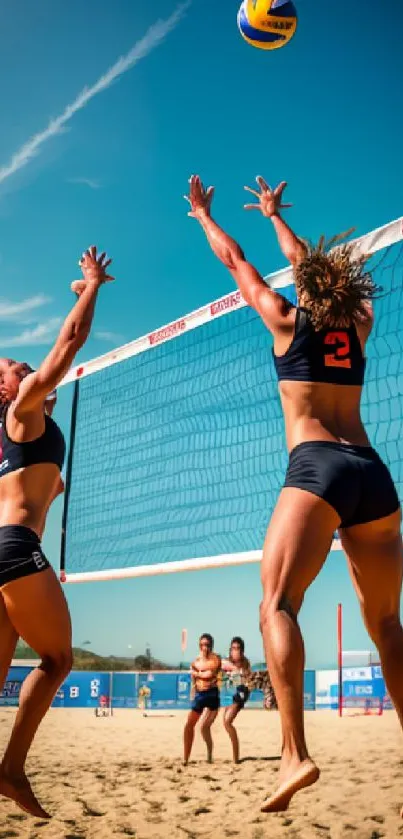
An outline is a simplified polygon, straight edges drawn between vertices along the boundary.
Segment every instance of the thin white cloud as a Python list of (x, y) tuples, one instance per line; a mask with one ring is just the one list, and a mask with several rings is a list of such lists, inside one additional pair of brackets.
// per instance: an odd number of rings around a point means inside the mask
[(0, 300), (0, 320), (11, 320), (17, 322), (25, 322), (28, 316), (37, 309), (50, 302), (50, 298), (42, 294), (39, 294), (16, 303), (6, 300)]
[(62, 318), (58, 317), (53, 317), (41, 324), (38, 324), (35, 328), (25, 330), (18, 335), (10, 336), (4, 336), (0, 334), (0, 347), (4, 348), (46, 345), (53, 343), (62, 322)]
[(78, 177), (76, 178), (72, 178), (68, 179), (68, 183), (78, 185), (83, 185), (93, 190), (101, 189), (101, 183), (93, 179), (82, 177)]
[(103, 341), (109, 342), (115, 345), (123, 344), (124, 340), (124, 336), (110, 331), (101, 331), (103, 330), (94, 332), (94, 338), (98, 340)]
[(34, 135), (16, 152), (12, 155), (11, 160), (0, 168), (0, 184), (24, 167), (39, 153), (42, 147), (47, 141), (61, 133), (66, 125), (78, 111), (82, 110), (95, 96), (103, 92), (117, 79), (132, 68), (140, 61), (161, 44), (180, 22), (185, 12), (190, 6), (191, 0), (187, 0), (179, 5), (170, 17), (165, 20), (160, 20), (151, 26), (146, 33), (125, 56), (119, 58), (115, 64), (91, 87), (83, 89), (72, 103), (66, 106), (62, 113), (57, 117), (51, 120), (44, 130)]

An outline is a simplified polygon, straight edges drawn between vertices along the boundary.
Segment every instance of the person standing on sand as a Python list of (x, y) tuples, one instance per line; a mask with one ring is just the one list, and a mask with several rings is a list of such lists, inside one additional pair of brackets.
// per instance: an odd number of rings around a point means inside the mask
[(195, 727), (201, 719), (201, 733), (207, 747), (207, 759), (211, 764), (213, 757), (213, 745), (211, 733), (211, 727), (217, 717), (220, 706), (220, 695), (218, 685), (218, 679), (221, 668), (221, 658), (213, 651), (214, 639), (209, 633), (204, 633), (199, 640), (200, 653), (191, 666), (192, 686), (194, 695), (191, 707), (184, 730), (184, 765), (188, 764), (194, 739)]
[(235, 684), (236, 689), (233, 698), (232, 704), (224, 710), (224, 726), (230, 738), (232, 746), (234, 763), (239, 763), (239, 740), (237, 732), (233, 723), (240, 712), (245, 706), (250, 694), (250, 689), (249, 685), (251, 677), (251, 669), (249, 661), (244, 654), (245, 648), (244, 640), (240, 636), (235, 636), (231, 642), (228, 660), (227, 658), (222, 661), (222, 668), (224, 672), (230, 674)]

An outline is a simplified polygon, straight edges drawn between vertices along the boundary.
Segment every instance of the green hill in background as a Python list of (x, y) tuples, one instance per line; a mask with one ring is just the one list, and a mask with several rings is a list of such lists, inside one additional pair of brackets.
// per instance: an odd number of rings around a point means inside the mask
[[(151, 670), (158, 671), (169, 671), (181, 669), (186, 670), (190, 670), (190, 662), (184, 662), (175, 666), (167, 664), (147, 654), (140, 654), (134, 657), (104, 656), (99, 655), (89, 649), (75, 647), (73, 650), (73, 670), (104, 671), (147, 671)], [(22, 660), (37, 659), (38, 657), (35, 651), (22, 641), (19, 641), (13, 658)], [(266, 670), (266, 664), (263, 662), (252, 666), (254, 670)]]
[(16, 659), (35, 659), (38, 657), (34, 650), (22, 641), (18, 641), (16, 648), (15, 653), (13, 657)]
[[(90, 650), (78, 648), (73, 648), (73, 670), (106, 671), (138, 671), (161, 670), (167, 671), (177, 669), (152, 657), (151, 658), (145, 655), (139, 655), (132, 657), (100, 656)], [(18, 641), (14, 659), (37, 659), (37, 653), (22, 641)]]

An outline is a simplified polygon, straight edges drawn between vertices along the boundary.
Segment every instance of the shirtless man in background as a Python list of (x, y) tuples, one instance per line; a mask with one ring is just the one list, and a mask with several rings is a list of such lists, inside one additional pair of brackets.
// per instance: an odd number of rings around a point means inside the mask
[(207, 756), (208, 762), (212, 762), (213, 745), (211, 733), (211, 727), (217, 716), (220, 706), (220, 695), (218, 685), (218, 677), (221, 670), (221, 657), (213, 651), (214, 639), (210, 634), (206, 633), (200, 637), (199, 642), (200, 653), (191, 666), (192, 686), (194, 694), (191, 707), (184, 730), (184, 766), (188, 763), (194, 739), (195, 727), (201, 718), (201, 733), (207, 747)]

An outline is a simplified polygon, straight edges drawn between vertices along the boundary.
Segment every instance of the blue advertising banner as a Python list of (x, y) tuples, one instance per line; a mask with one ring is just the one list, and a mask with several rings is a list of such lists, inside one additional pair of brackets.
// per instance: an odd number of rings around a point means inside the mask
[(101, 696), (109, 696), (110, 684), (110, 673), (102, 673), (79, 671), (72, 671), (59, 690), (52, 704), (52, 707), (77, 708), (89, 707), (94, 708), (99, 707)]
[(312, 670), (304, 671), (304, 710), (315, 710), (316, 706), (316, 672)]
[(12, 667), (9, 671), (7, 678), (4, 684), (3, 689), (0, 694), (0, 706), (18, 706), (20, 690), (23, 682), (26, 677), (31, 671), (32, 667)]
[[(188, 671), (175, 671), (156, 673), (138, 673), (128, 672), (116, 673), (73, 671), (67, 678), (54, 699), (51, 707), (80, 708), (99, 708), (101, 698), (111, 696), (113, 708), (138, 708), (188, 710), (191, 703), (191, 679)], [(343, 693), (346, 700), (384, 699), (384, 708), (391, 707), (380, 666), (373, 667), (343, 669)], [(338, 671), (317, 671), (309, 670), (304, 672), (304, 710), (313, 710), (317, 708), (337, 708), (338, 696)], [(0, 706), (17, 706), (22, 683), (32, 668), (28, 666), (18, 666), (10, 669), (0, 696)], [(236, 688), (235, 680), (228, 678), (223, 680), (221, 692), (221, 706), (231, 706)], [(264, 697), (262, 690), (253, 690), (246, 708), (263, 708)]]
[(191, 698), (190, 700), (191, 690), (191, 679), (190, 674), (183, 671), (177, 677), (177, 689), (176, 693), (177, 707), (183, 709), (188, 709), (190, 706)]
[[(152, 709), (166, 709), (182, 707), (185, 708), (189, 707), (190, 677), (189, 678), (189, 688), (185, 687), (185, 679), (176, 672), (165, 672), (163, 673), (139, 673), (138, 683), (139, 691), (139, 695), (141, 698), (142, 689), (146, 688), (148, 693), (144, 695), (145, 703), (145, 707)], [(178, 683), (180, 684), (181, 690), (181, 696), (180, 701), (178, 695)], [(183, 677), (190, 675), (183, 673)]]
[(136, 708), (138, 703), (138, 674), (127, 672), (113, 672), (111, 681), (112, 685), (111, 696), (113, 708)]
[[(359, 699), (365, 707), (365, 700), (378, 700), (387, 698), (387, 691), (380, 666), (368, 666), (359, 668), (343, 668), (343, 696), (346, 704), (359, 704)], [(338, 706), (338, 670), (316, 672), (316, 707), (319, 708), (336, 710)], [(390, 707), (390, 702), (385, 702), (384, 707)]]

